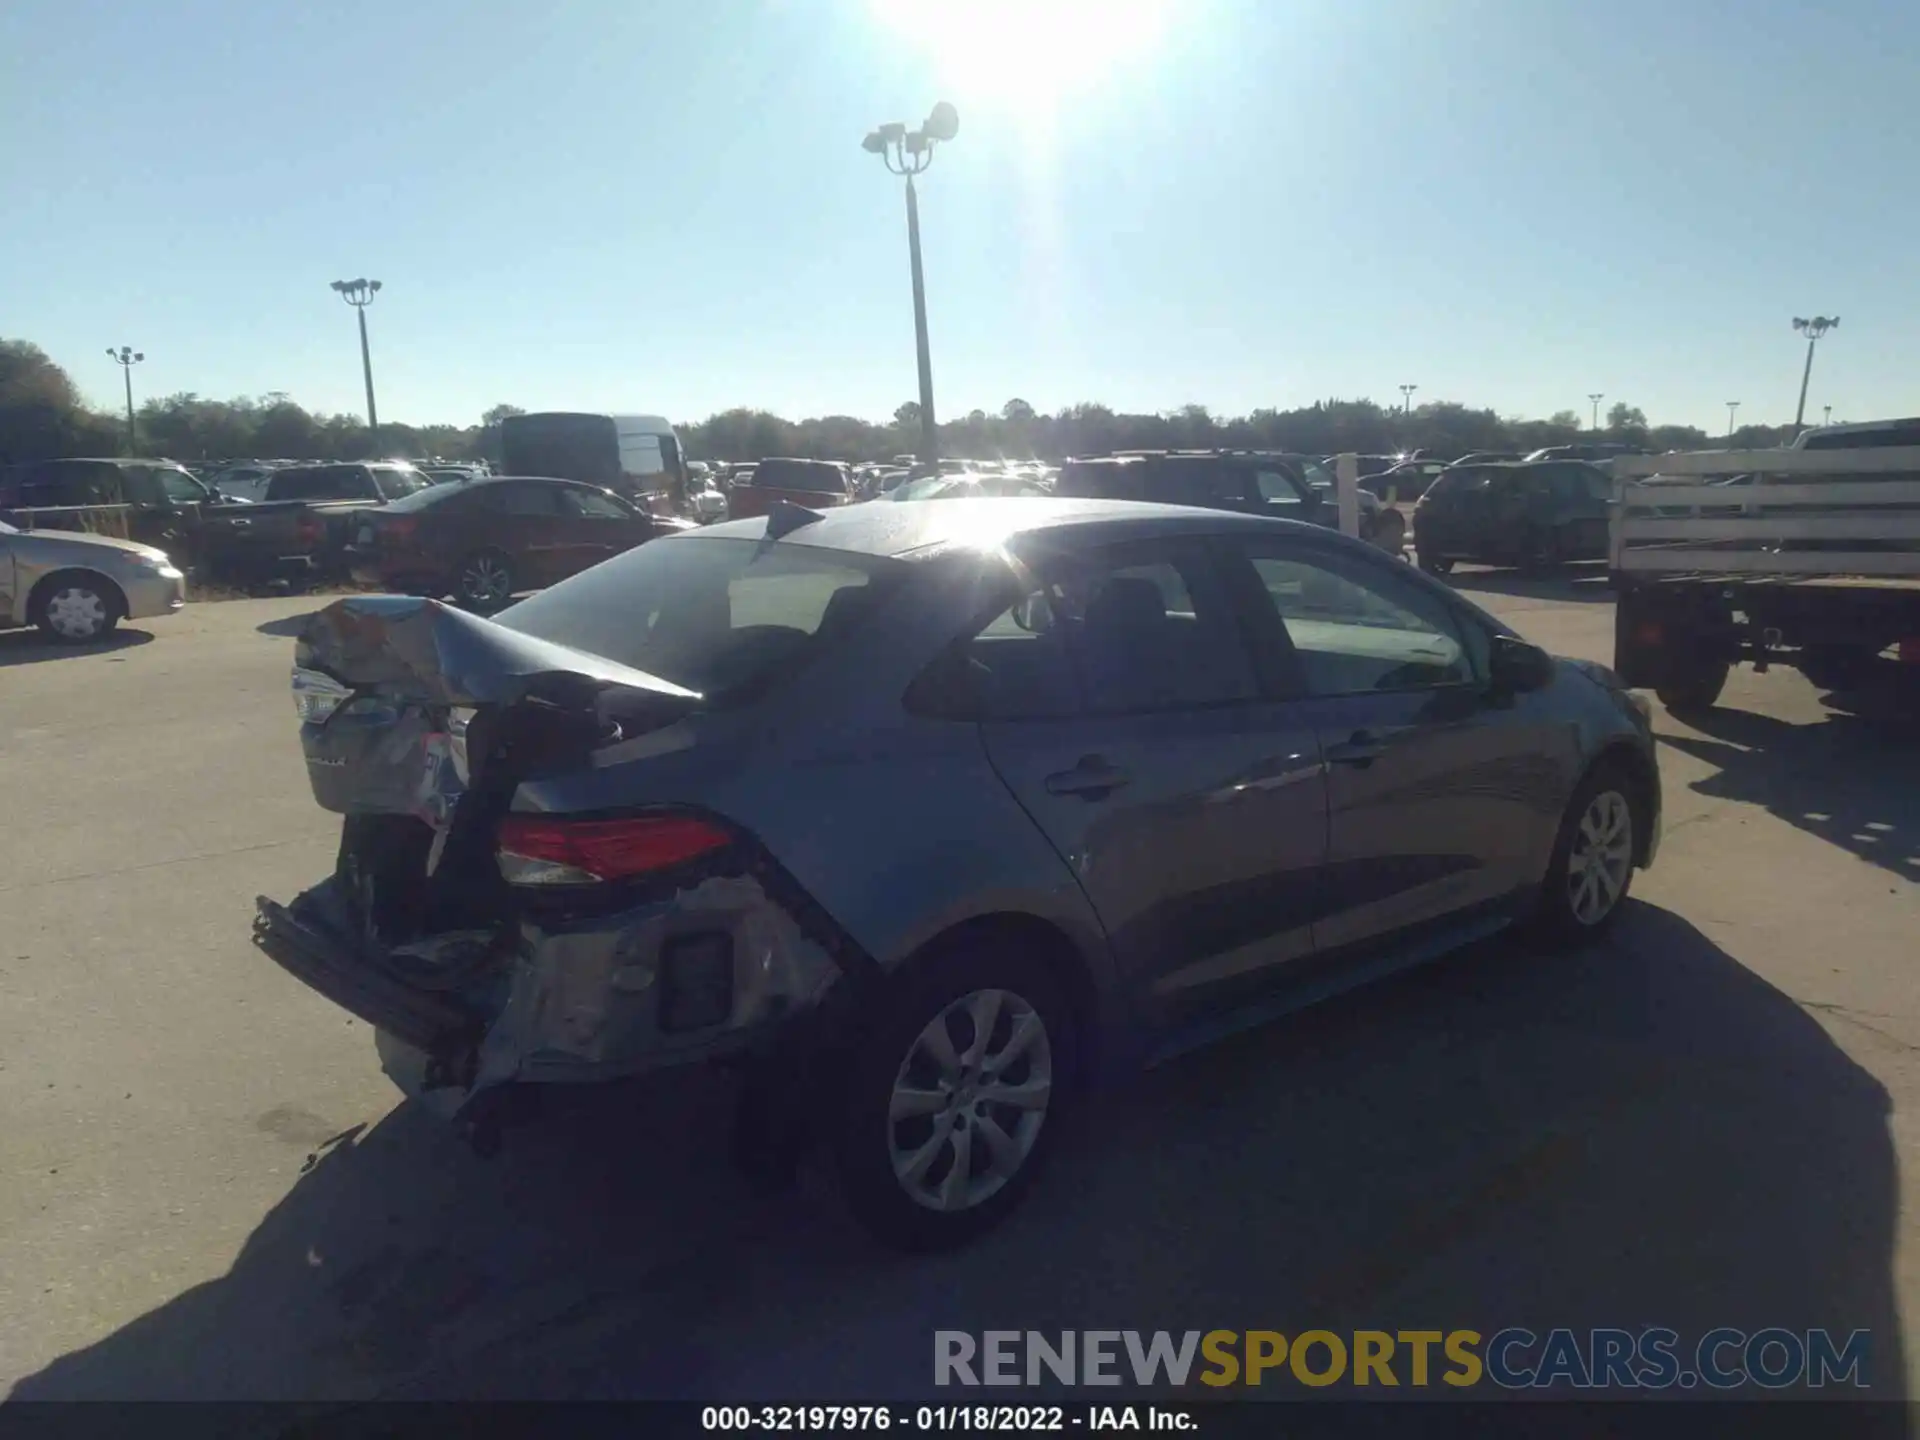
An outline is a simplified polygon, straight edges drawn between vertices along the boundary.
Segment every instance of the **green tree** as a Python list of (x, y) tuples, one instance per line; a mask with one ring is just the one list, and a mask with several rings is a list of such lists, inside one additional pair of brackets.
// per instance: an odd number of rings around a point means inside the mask
[(1008, 400), (1001, 409), (1001, 418), (1011, 426), (1026, 426), (1034, 420), (1036, 412), (1031, 404), (1025, 400), (1017, 397)]

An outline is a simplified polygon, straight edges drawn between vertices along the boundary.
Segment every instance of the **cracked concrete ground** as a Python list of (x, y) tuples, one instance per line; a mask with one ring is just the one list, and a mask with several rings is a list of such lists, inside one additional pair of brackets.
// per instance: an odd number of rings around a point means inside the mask
[[(707, 1076), (601, 1099), (482, 1163), (388, 1090), (365, 1028), (260, 959), (246, 941), (253, 895), (290, 895), (330, 865), (335, 831), (306, 791), (285, 684), (295, 600), (199, 605), (99, 653), (57, 654), (29, 635), (0, 634), (0, 1295), (0, 1386), (20, 1396), (240, 1396), (343, 1400), (379, 1395), (912, 1396), (928, 1386), (934, 1328), (1404, 1327), (1817, 1325), (1874, 1330), (1877, 1393), (1904, 1397), (1913, 1356), (1901, 1326), (1920, 1290), (1915, 1157), (1920, 1154), (1920, 746), (1836, 714), (1796, 675), (1737, 676), (1721, 710), (1694, 726), (1660, 715), (1668, 824), (1664, 852), (1609, 947), (1569, 961), (1498, 943), (1186, 1058), (1107, 1098), (1015, 1221), (963, 1255), (911, 1262), (874, 1251), (841, 1217), (817, 1176), (786, 1201), (746, 1192), (724, 1162), (725, 1088)], [(1461, 572), (1455, 581), (1533, 638), (1565, 653), (1608, 658), (1612, 608), (1600, 587)]]

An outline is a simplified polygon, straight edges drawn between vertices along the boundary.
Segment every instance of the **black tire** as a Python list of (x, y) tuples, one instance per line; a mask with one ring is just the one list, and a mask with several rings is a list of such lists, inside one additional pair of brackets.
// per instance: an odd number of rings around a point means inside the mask
[(1808, 647), (1802, 651), (1797, 666), (1812, 684), (1827, 690), (1845, 690), (1861, 684), (1871, 673), (1880, 651), (1869, 646), (1826, 645)]
[(466, 557), (456, 566), (454, 576), (454, 593), (463, 605), (479, 613), (486, 613), (502, 608), (511, 602), (515, 581), (511, 560), (501, 551), (489, 549), (474, 552)]
[[(940, 1251), (964, 1244), (998, 1224), (1016, 1207), (1039, 1175), (1072, 1110), (1078, 1050), (1074, 1015), (1045, 961), (1016, 944), (984, 935), (927, 955), (904, 972), (880, 1000), (842, 1072), (831, 1138), (835, 1166), (847, 1204), (858, 1222), (883, 1243), (912, 1252)], [(988, 1123), (1014, 1143), (1031, 1107), (996, 1105), (967, 1087), (991, 1083), (977, 1071), (952, 1094), (945, 1114), (892, 1115), (896, 1085), (908, 1085), (931, 1098), (940, 1082), (924, 1065), (930, 1059), (922, 1038), (944, 1014), (953, 1051), (963, 1063), (973, 1046), (972, 1016), (962, 1003), (982, 992), (998, 992), (1025, 1005), (1025, 1014), (1003, 998), (989, 1033), (988, 1058), (1012, 1038), (1014, 1017), (1036, 1016), (1042, 1030), (999, 1075), (1006, 1086), (1037, 1084), (1043, 1074), (1051, 1088), (1021, 1158), (997, 1182), (992, 1174), (996, 1146), (972, 1143)], [(912, 1196), (895, 1170), (895, 1153), (924, 1149), (934, 1154), (920, 1178), (930, 1191), (956, 1172), (961, 1153), (967, 1156), (969, 1182), (993, 1187), (965, 1208), (936, 1209)], [(949, 1125), (944, 1139), (936, 1127)]]
[(1553, 574), (1562, 567), (1563, 559), (1557, 531), (1549, 529), (1537, 535), (1529, 546), (1527, 558), (1520, 568), (1529, 573), (1539, 575)]
[[(1629, 895), (1635, 863), (1643, 848), (1642, 840), (1650, 820), (1643, 789), (1627, 765), (1603, 759), (1578, 785), (1565, 811), (1541, 888), (1532, 928), (1539, 939), (1555, 948), (1575, 948), (1598, 941), (1613, 926)], [(1576, 847), (1591, 855), (1592, 838), (1583, 834), (1583, 824), (1592, 816), (1610, 814), (1612, 803), (1611, 797), (1624, 804), (1627, 821), (1624, 870), (1615, 870), (1610, 858), (1607, 869), (1619, 886), (1600, 913), (1584, 912), (1578, 900), (1582, 885), (1573, 867), (1580, 863), (1582, 874), (1591, 864), (1578, 861)], [(1607, 829), (1603, 819), (1598, 828)]]
[(1689, 663), (1685, 676), (1669, 680), (1655, 687), (1655, 693), (1667, 710), (1676, 715), (1699, 714), (1711, 710), (1720, 698), (1731, 672), (1731, 663), (1726, 660), (1702, 660)]
[(62, 571), (46, 577), (33, 591), (29, 608), (30, 618), (50, 641), (60, 644), (79, 645), (98, 642), (108, 636), (125, 614), (125, 602), (116, 585), (86, 571)]
[(1419, 568), (1435, 576), (1443, 576), (1452, 572), (1456, 563), (1452, 558), (1434, 554), (1426, 551), (1416, 549)]

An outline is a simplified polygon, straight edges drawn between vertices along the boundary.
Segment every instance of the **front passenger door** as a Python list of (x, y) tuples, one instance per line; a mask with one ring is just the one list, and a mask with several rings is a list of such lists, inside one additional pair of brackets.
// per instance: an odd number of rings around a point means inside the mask
[(1485, 681), (1489, 636), (1481, 626), (1394, 562), (1311, 540), (1261, 538), (1224, 542), (1244, 560), (1247, 601), (1279, 673), (1286, 675), (1317, 735), (1327, 767), (1329, 818), (1327, 882), (1314, 939), (1320, 951), (1408, 939), (1422, 931), (1492, 914), (1537, 875), (1537, 861), (1557, 822), (1570, 738), (1537, 719), (1527, 697), (1502, 699), (1490, 694)]

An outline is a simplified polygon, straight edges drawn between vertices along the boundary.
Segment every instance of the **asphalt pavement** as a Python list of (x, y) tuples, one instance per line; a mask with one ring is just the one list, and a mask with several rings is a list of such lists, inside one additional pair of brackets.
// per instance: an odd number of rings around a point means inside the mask
[[(254, 895), (290, 896), (330, 868), (336, 828), (306, 787), (285, 680), (300, 599), (201, 604), (82, 654), (0, 632), (0, 1378), (16, 1398), (914, 1397), (929, 1387), (934, 1329), (1472, 1328), (1789, 1326), (1872, 1330), (1876, 1396), (1905, 1398), (1916, 1352), (1901, 1330), (1920, 1289), (1915, 1177), (1920, 1174), (1920, 744), (1830, 708), (1797, 674), (1737, 675), (1720, 710), (1692, 726), (1659, 714), (1667, 807), (1665, 846), (1610, 943), (1571, 959), (1496, 942), (1169, 1064), (1102, 1098), (1010, 1224), (959, 1255), (909, 1260), (878, 1250), (844, 1219), (818, 1174), (790, 1195), (758, 1193), (736, 1178), (726, 1159), (727, 1082), (704, 1074), (586, 1099), (482, 1161), (389, 1089), (366, 1028), (270, 965), (247, 941)], [(1550, 649), (1606, 660), (1613, 612), (1603, 584), (1461, 572), (1457, 585)]]

